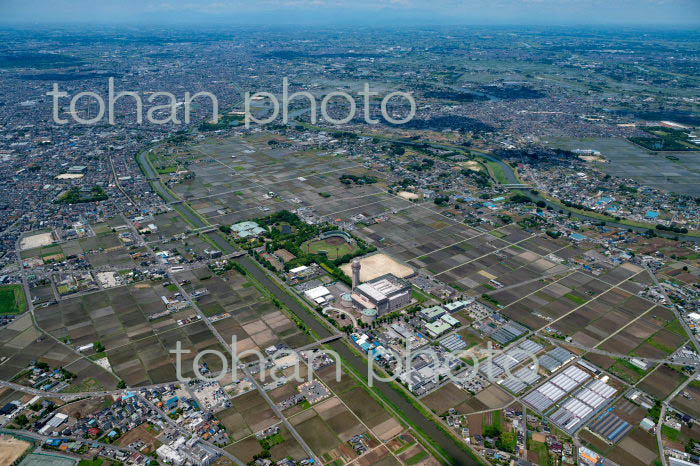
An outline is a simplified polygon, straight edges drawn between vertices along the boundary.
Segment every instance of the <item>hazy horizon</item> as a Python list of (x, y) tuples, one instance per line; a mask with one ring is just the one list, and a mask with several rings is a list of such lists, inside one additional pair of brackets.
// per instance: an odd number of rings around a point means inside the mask
[(21, 1), (0, 6), (2, 24), (55, 24), (64, 23), (113, 24), (117, 23), (150, 24), (227, 24), (308, 25), (333, 24), (387, 26), (400, 25), (593, 25), (666, 26), (695, 26), (700, 24), (700, 3), (696, 0), (621, 0), (613, 3), (608, 0), (468, 0), (464, 1), (438, 0), (431, 2), (429, 8), (414, 0), (363, 1), (355, 2), (339, 0), (269, 0), (254, 3), (235, 0), (203, 2), (184, 0), (157, 1), (153, 0), (140, 1), (136, 0), (93, 2), (85, 0)]

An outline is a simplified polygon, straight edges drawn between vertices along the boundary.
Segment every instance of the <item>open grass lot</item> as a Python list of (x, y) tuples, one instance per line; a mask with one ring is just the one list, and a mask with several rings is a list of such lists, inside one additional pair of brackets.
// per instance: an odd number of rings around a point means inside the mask
[(11, 285), (4, 285), (0, 286), (0, 314), (20, 314), (26, 311), (28, 306), (22, 285), (16, 284)]
[(630, 384), (635, 384), (648, 374), (649, 374), (654, 367), (644, 370), (634, 365), (625, 360), (620, 359), (607, 369), (611, 373)]
[(662, 435), (664, 446), (682, 451), (684, 451), (685, 447), (691, 439), (696, 442), (700, 442), (700, 429), (695, 425), (689, 427), (685, 424), (683, 424), (680, 431), (674, 429), (666, 425), (662, 426)]
[(541, 466), (554, 466), (555, 459), (552, 457), (546, 444), (528, 439), (527, 446), (529, 451), (528, 458), (535, 457), (537, 462)]

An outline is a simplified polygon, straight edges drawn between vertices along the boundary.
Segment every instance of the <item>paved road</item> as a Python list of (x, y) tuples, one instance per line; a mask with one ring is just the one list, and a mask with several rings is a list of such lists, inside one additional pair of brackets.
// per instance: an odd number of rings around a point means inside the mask
[(294, 349), (296, 352), (305, 351), (327, 343), (343, 338), (346, 334), (339, 333), (323, 339), (315, 341), (314, 342), (299, 348)]
[[(458, 464), (468, 466), (478, 464), (461, 449), (453, 440), (440, 430), (401, 395), (386, 383), (375, 383), (376, 387), (396, 406), (449, 454)], [(281, 301), (291, 309), (322, 339), (332, 336), (329, 330), (319, 322), (304, 308), (264, 274), (249, 257), (240, 257), (235, 260), (245, 267), (249, 272)], [(340, 340), (330, 344), (331, 348), (336, 352), (359, 373), (366, 373), (367, 365), (365, 361), (356, 355)], [(158, 178), (147, 160), (147, 151), (142, 151), (138, 156), (142, 167), (146, 172), (147, 177), (153, 179)], [(175, 208), (180, 207), (179, 212), (185, 211), (188, 219), (198, 228), (208, 226), (198, 217), (180, 203)], [(167, 202), (173, 202), (179, 200), (161, 186), (160, 181), (153, 181), (152, 185)], [(224, 243), (222, 248), (226, 254), (231, 253), (234, 248), (221, 236), (217, 235)], [(184, 296), (188, 296), (180, 286), (179, 290)], [(228, 343), (222, 342), (225, 348), (229, 348)], [(304, 445), (303, 438), (299, 445)], [(219, 335), (214, 328), (214, 334)], [(201, 316), (206, 317), (199, 311)]]
[(82, 398), (90, 397), (119, 396), (123, 395), (129, 392), (135, 392), (140, 390), (153, 389), (168, 386), (179, 383), (176, 381), (163, 383), (116, 390), (94, 391), (87, 392), (65, 393), (46, 391), (6, 381), (0, 381), (0, 387), (6, 387), (21, 392), (44, 397), (60, 399), (64, 401), (71, 401)]
[[(401, 412), (424, 432), (445, 451), (449, 454), (454, 464), (466, 466), (475, 466), (479, 464), (456, 444), (454, 440), (439, 429), (398, 392), (387, 383), (374, 381), (374, 386)], [(311, 311), (305, 309), (302, 305), (283, 290), (260, 269), (248, 256), (234, 259), (241, 265), (279, 300), (288, 307), (311, 329), (322, 339), (331, 336), (331, 332), (312, 315)], [(354, 354), (343, 340), (337, 340), (327, 345), (338, 354), (356, 371), (361, 374), (367, 373), (367, 364), (364, 359)]]
[(681, 316), (673, 303), (673, 301), (669, 299), (663, 286), (659, 283), (658, 279), (653, 271), (649, 267), (645, 262), (644, 267), (651, 276), (653, 281), (656, 286), (660, 291), (665, 299), (667, 304), (670, 306), (676, 318), (679, 320), (688, 336), (689, 336), (696, 350), (700, 350), (700, 343), (695, 335), (689, 327), (685, 319)]
[(693, 381), (696, 380), (700, 371), (696, 370), (690, 377), (675, 390), (663, 401), (658, 423), (656, 427), (656, 433), (658, 449), (663, 466), (667, 466), (667, 462), (664, 453), (664, 449), (661, 431), (667, 408), (669, 403), (683, 390)]
[[(244, 365), (241, 368), (245, 375), (254, 385), (256, 389), (271, 408), (310, 458), (313, 458), (317, 464), (322, 464), (319, 459), (301, 436), (291, 424), (285, 415), (281, 412), (276, 403), (272, 401), (266, 391)], [(182, 295), (196, 311), (222, 346), (232, 355), (232, 361), (236, 361), (236, 356), (233, 352), (229, 342), (226, 342), (221, 335), (185, 289), (180, 284), (175, 278), (173, 281)]]
[[(0, 433), (8, 434), (10, 435), (15, 434), (34, 439), (39, 441), (44, 442), (50, 439), (61, 439), (71, 441), (80, 441), (88, 443), (92, 445), (97, 445), (104, 448), (108, 448), (117, 451), (121, 450), (127, 454), (138, 453), (139, 451), (133, 448), (126, 446), (118, 446), (104, 443), (88, 439), (74, 437), (58, 436), (57, 437), (41, 435), (37, 433), (25, 430), (7, 429), (0, 429)], [(53, 453), (53, 450), (47, 450), (47, 452)]]
[[(188, 431), (183, 427), (178, 424), (146, 398), (139, 396), (139, 399), (160, 415), (170, 426), (186, 437), (190, 437), (192, 433)], [(206, 445), (216, 451), (221, 455), (224, 456), (239, 466), (245, 466), (245, 463), (227, 451), (217, 446), (212, 443), (199, 438), (198, 441)]]
[[(447, 452), (458, 464), (471, 465), (477, 463), (457, 446), (454, 441), (437, 428), (431, 421), (427, 419), (400, 394), (393, 389), (389, 384), (379, 382), (375, 384), (378, 390)], [(293, 299), (273, 281), (266, 276), (250, 258), (246, 257), (235, 259), (242, 265), (260, 282), (303, 320), (308, 327), (315, 331), (320, 338), (325, 338), (331, 336), (330, 331), (324, 326), (303, 306)], [(152, 186), (166, 202), (176, 202), (180, 201), (162, 186), (147, 159), (147, 151), (142, 151), (138, 156), (147, 177), (152, 180)], [(341, 340), (328, 344), (336, 352), (357, 371), (364, 374), (366, 370), (366, 364), (364, 360), (356, 355)], [(503, 171), (509, 184), (515, 184), (519, 183), (512, 168), (495, 155), (480, 152), (480, 156), (499, 165)], [(172, 206), (181, 213), (197, 228), (209, 226), (184, 205), (179, 203)], [(236, 250), (217, 232), (209, 237), (227, 254)], [(596, 222), (600, 220), (588, 216), (572, 212), (575, 217)], [(429, 144), (433, 147), (445, 149), (455, 149), (451, 145)], [(622, 228), (629, 228), (625, 225), (611, 222), (606, 222), (610, 225)], [(401, 144), (411, 144), (405, 141), (391, 140)], [(631, 227), (639, 231), (646, 229)], [(698, 240), (689, 236), (688, 239)], [(560, 207), (552, 205), (557, 210)], [(548, 203), (548, 201), (535, 196)], [(225, 347), (229, 346), (224, 341)]]
[[(446, 150), (456, 150), (477, 152), (479, 156), (497, 164), (502, 170), (506, 179), (508, 184), (516, 185), (520, 183), (515, 174), (514, 170), (500, 158), (493, 154), (480, 150), (452, 145), (433, 143), (424, 143), (425, 145), (436, 148)], [(543, 201), (549, 206), (557, 211), (561, 209), (567, 212), (571, 212), (572, 216), (582, 220), (586, 220), (596, 223), (601, 221), (601, 219), (572, 211), (564, 206), (555, 205), (541, 196), (528, 193), (528, 195), (536, 201)], [(639, 233), (643, 233), (649, 229), (654, 229), (654, 224), (646, 228), (631, 226), (616, 222), (612, 219), (605, 221), (606, 225), (622, 229), (631, 229)], [(671, 238), (678, 237), (688, 241), (696, 242), (700, 242), (700, 237), (686, 235), (673, 233), (661, 232), (656, 229), (656, 235)], [(417, 143), (400, 139), (383, 138), (381, 139), (397, 144), (410, 145), (414, 145)]]

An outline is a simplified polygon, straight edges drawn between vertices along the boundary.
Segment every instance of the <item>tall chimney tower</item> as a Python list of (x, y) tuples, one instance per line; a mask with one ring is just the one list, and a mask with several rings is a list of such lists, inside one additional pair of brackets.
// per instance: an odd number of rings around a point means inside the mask
[(358, 259), (354, 259), (351, 265), (352, 273), (352, 289), (354, 290), (360, 283), (360, 273), (361, 265), (359, 260)]

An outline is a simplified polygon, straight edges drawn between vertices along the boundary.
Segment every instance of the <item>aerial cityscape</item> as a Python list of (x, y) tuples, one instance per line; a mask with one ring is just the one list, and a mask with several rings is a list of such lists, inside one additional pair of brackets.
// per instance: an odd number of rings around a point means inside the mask
[(231, 465), (700, 466), (700, 4), (693, 0), (603, 2), (598, 0), (382, 2), (279, 1), (207, 3), (136, 1), (33, 0), (0, 4), (0, 389), (0, 466)]

